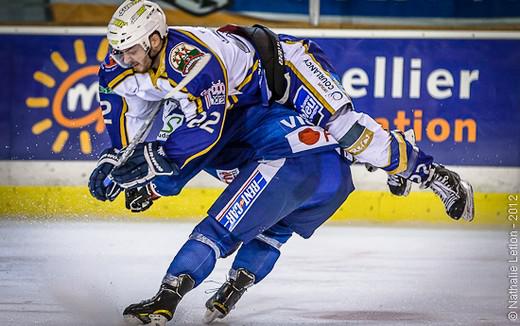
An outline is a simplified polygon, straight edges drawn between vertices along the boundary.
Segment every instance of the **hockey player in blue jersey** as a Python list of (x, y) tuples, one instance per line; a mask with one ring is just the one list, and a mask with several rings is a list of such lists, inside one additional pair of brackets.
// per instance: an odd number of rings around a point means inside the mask
[[(218, 31), (199, 28), (166, 28), (164, 15), (158, 6), (148, 1), (127, 1), (116, 12), (109, 26), (108, 37), (112, 50), (100, 70), (100, 96), (114, 147), (104, 153), (91, 177), (90, 188), (93, 195), (100, 200), (114, 199), (121, 187), (127, 188), (127, 205), (136, 212), (147, 208), (155, 196), (177, 194), (186, 181), (203, 168), (211, 172), (240, 170), (235, 179), (215, 204), (173, 261), (157, 296), (146, 302), (128, 307), (125, 314), (146, 322), (155, 317), (170, 319), (177, 304), (184, 294), (207, 276), (216, 258), (225, 256), (243, 242), (230, 274), (230, 279), (208, 303), (208, 320), (226, 315), (247, 286), (259, 281), (270, 271), (279, 254), (279, 247), (294, 232), (307, 237), (338, 207), (352, 189), (348, 166), (331, 148), (339, 145), (356, 159), (419, 182), (438, 193), (451, 217), (471, 220), (473, 216), (471, 187), (452, 172), (438, 165), (398, 132), (390, 133), (383, 130), (367, 115), (354, 111), (347, 95), (334, 77), (333, 70), (317, 46), (309, 41), (274, 35), (264, 28), (246, 30), (232, 26)], [(112, 171), (120, 149), (125, 147), (149, 112), (187, 75), (200, 58), (211, 55), (211, 62), (163, 111), (164, 128), (157, 138), (165, 143), (152, 142), (140, 145), (126, 164)], [(265, 254), (267, 265), (257, 266), (254, 258)], [(111, 173), (117, 183), (105, 187), (103, 181)], [(288, 114), (276, 102), (296, 110)], [(173, 302), (162, 308), (158, 302)], [(278, 127), (262, 129), (270, 123)], [(309, 123), (327, 128), (328, 132)], [(294, 127), (304, 127), (295, 133)]]
[[(229, 185), (210, 208), (207, 216), (195, 228), (187, 241), (174, 258), (163, 279), (159, 292), (153, 298), (127, 307), (124, 312), (125, 319), (147, 324), (164, 323), (172, 318), (179, 302), (188, 291), (197, 286), (210, 274), (218, 258), (228, 256), (238, 249), (230, 273), (230, 279), (238, 281), (234, 289), (223, 289), (217, 292), (221, 297), (225, 292), (225, 299), (212, 298), (208, 303), (207, 321), (225, 316), (243, 293), (245, 288), (261, 281), (271, 271), (280, 255), (280, 248), (295, 232), (306, 239), (337, 210), (354, 188), (351, 178), (349, 164), (337, 149), (339, 144), (324, 130), (300, 117), (296, 112), (274, 103), (267, 111), (260, 105), (229, 112), (226, 125), (214, 147), (204, 155), (186, 163), (189, 153), (186, 149), (201, 140), (189, 136), (192, 129), (187, 121), (180, 123), (166, 141), (141, 143), (134, 151), (126, 163), (114, 169), (112, 175), (115, 182), (125, 188), (142, 187), (127, 205), (136, 212), (148, 208), (152, 197), (176, 195), (190, 178), (203, 169), (218, 177), (218, 171), (236, 171)], [(173, 114), (182, 114), (178, 105), (170, 105)], [(98, 168), (111, 163), (107, 157)], [(201, 133), (199, 137), (210, 137), (209, 133)], [(89, 185), (95, 187), (95, 181)], [(248, 280), (242, 284), (244, 277)]]
[[(355, 110), (348, 95), (340, 84), (334, 69), (318, 45), (311, 40), (299, 39), (286, 35), (277, 35), (261, 26), (249, 28), (229, 25), (217, 30), (191, 27), (173, 27), (168, 29), (163, 11), (153, 1), (126, 1), (118, 8), (108, 26), (110, 53), (100, 70), (100, 95), (102, 103), (118, 102), (120, 117), (112, 120), (114, 132), (121, 133), (121, 148), (127, 144), (132, 132), (151, 108), (184, 77), (202, 56), (211, 55), (211, 61), (202, 73), (193, 80), (176, 99), (181, 103), (184, 118), (213, 132), (211, 139), (195, 148), (187, 161), (206, 153), (218, 139), (228, 111), (259, 104), (266, 106), (276, 102), (296, 110), (303, 117), (327, 130), (356, 161), (380, 168), (388, 172), (390, 189), (394, 194), (405, 195), (409, 191), (410, 181), (420, 183), (422, 187), (432, 189), (442, 200), (449, 216), (455, 219), (472, 220), (474, 215), (472, 187), (455, 173), (434, 162), (433, 158), (422, 151), (414, 144), (413, 137), (406, 137), (399, 131), (387, 132), (368, 115)], [(214, 112), (207, 111), (210, 106)], [(165, 117), (165, 124), (170, 117)]]

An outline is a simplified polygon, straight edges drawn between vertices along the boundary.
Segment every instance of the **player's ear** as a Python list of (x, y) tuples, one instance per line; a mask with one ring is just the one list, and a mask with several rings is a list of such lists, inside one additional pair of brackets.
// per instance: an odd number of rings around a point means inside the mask
[(154, 32), (151, 36), (150, 34), (150, 45), (152, 49), (152, 50), (156, 51), (160, 49), (162, 44), (162, 39), (158, 32)]

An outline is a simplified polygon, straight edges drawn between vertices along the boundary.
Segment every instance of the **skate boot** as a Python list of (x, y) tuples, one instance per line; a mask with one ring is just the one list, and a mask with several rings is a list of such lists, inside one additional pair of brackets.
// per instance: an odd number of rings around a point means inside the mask
[(241, 268), (234, 273), (236, 275), (231, 275), (230, 279), (223, 284), (218, 290), (206, 303), (207, 310), (204, 316), (204, 322), (208, 324), (218, 318), (221, 319), (228, 315), (230, 311), (234, 308), (237, 302), (249, 287), (253, 285), (255, 278), (255, 276), (246, 270)]
[[(396, 196), (406, 196), (410, 193), (411, 189), (412, 182), (398, 175), (387, 175), (387, 185), (391, 193)], [(364, 163), (365, 167), (369, 172), (375, 172), (378, 168), (368, 163)]]
[(387, 180), (387, 185), (391, 193), (396, 196), (408, 196), (411, 190), (411, 188), (412, 182), (399, 175), (388, 175)]
[(431, 188), (434, 193), (441, 199), (445, 207), (447, 214), (452, 218), (456, 220), (462, 218), (467, 221), (472, 221), (474, 217), (474, 202), (472, 186), (467, 182), (460, 179), (460, 176), (456, 173), (447, 169), (441, 165), (434, 164), (430, 173), (430, 178), (420, 187), (427, 188)]
[(150, 299), (142, 301), (139, 303), (130, 305), (124, 310), (123, 315), (124, 318), (127, 323), (133, 325), (143, 325), (164, 326), (166, 322), (171, 320), (178, 304), (184, 295), (194, 287), (194, 281), (187, 273), (175, 278), (162, 283), (158, 293)]

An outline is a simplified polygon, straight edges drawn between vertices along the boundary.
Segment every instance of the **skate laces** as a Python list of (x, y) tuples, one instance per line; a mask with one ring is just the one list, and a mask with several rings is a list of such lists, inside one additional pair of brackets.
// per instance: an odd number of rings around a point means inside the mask
[(455, 185), (451, 183), (449, 175), (445, 174), (443, 175), (439, 173), (434, 173), (433, 181), (431, 182), (430, 186), (433, 192), (439, 196), (447, 209), (451, 208), (452, 206), (460, 197), (457, 190), (453, 188)]
[[(218, 287), (207, 289), (203, 292), (206, 294), (212, 294), (218, 292), (221, 286), (221, 283), (215, 280), (207, 280), (203, 282), (206, 283), (210, 283), (216, 285), (214, 286), (218, 285)], [(226, 280), (227, 283), (230, 280)]]

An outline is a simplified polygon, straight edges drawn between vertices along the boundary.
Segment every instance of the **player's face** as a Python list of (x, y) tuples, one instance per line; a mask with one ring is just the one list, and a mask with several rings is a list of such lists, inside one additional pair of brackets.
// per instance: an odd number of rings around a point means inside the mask
[(130, 66), (137, 72), (142, 73), (147, 72), (151, 68), (152, 62), (151, 58), (147, 54), (143, 48), (138, 43), (130, 48), (122, 51), (124, 64)]

